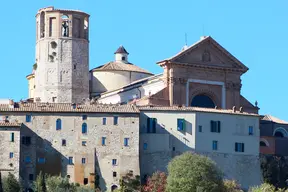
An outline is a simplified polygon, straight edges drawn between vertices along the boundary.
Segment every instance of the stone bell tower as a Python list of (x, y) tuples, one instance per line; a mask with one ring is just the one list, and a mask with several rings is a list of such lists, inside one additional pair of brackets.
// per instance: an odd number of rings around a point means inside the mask
[(80, 11), (54, 9), (54, 7), (48, 7), (39, 10), (36, 16), (36, 63), (34, 67), (35, 83), (34, 101), (46, 102), (69, 103), (78, 103), (89, 97), (89, 32), (88, 28), (89, 20), (89, 15)]

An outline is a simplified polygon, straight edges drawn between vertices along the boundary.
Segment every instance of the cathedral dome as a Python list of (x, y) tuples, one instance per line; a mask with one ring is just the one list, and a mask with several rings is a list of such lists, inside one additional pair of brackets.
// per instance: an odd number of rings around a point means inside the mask
[(121, 45), (115, 52), (115, 60), (90, 70), (91, 77), (90, 81), (90, 85), (92, 90), (92, 96), (99, 95), (101, 93), (114, 90), (120, 88), (133, 82), (134, 81), (142, 79), (154, 75), (151, 73), (133, 64), (128, 61), (128, 53), (126, 49)]

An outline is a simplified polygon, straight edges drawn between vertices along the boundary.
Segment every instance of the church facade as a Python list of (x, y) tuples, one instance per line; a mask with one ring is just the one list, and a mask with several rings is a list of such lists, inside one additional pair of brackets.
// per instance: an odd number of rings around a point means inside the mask
[[(119, 187), (120, 178), (126, 174), (140, 175), (142, 179), (158, 170), (167, 171), (166, 166), (173, 157), (187, 151), (195, 152), (208, 156), (215, 161), (228, 179), (236, 179), (244, 188), (261, 183), (261, 173), (259, 159), (259, 117), (257, 104), (253, 105), (241, 94), (241, 76), (249, 69), (233, 56), (210, 36), (201, 37), (199, 41), (188, 47), (186, 46), (176, 55), (156, 63), (164, 69), (162, 74), (154, 74), (130, 62), (128, 52), (122, 45), (114, 52), (115, 59), (102, 65), (89, 69), (89, 15), (81, 11), (53, 9), (55, 7), (48, 7), (39, 10), (36, 16), (36, 57), (32, 72), (27, 76), (29, 91), (29, 99), (18, 102), (0, 100), (0, 126), (1, 146), (5, 146), (0, 165), (1, 172), (12, 172), (18, 177), (23, 177), (26, 189), (30, 187), (37, 174), (41, 171), (66, 177), (72, 182), (94, 186), (96, 175), (100, 176), (99, 185), (103, 191), (112, 191)], [(241, 171), (248, 163), (251, 168), (249, 173)], [(12, 157), (4, 156), (13, 153)]]

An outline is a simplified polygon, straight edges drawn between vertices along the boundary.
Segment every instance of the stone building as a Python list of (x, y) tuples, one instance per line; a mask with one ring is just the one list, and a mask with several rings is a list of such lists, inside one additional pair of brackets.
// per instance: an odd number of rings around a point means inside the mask
[[(7, 123), (0, 123), (1, 146), (3, 153), (0, 157), (2, 160), (0, 165), (1, 171), (13, 171), (17, 176), (20, 169), (20, 176), (24, 179), (25, 187), (29, 187), (40, 171), (53, 175), (59, 175), (70, 178), (71, 182), (94, 186), (95, 174), (100, 175), (100, 186), (103, 191), (118, 188), (120, 177), (132, 171), (134, 175), (139, 175), (139, 113), (138, 109), (131, 105), (115, 106), (86, 104), (82, 105), (46, 103), (16, 103), (12, 104), (0, 104), (0, 115), (4, 117)], [(14, 153), (13, 157), (9, 158), (10, 152)], [(9, 163), (13, 164), (10, 168)], [(12, 132), (13, 134), (13, 143), (12, 141)]]
[(3, 121), (0, 122), (0, 149), (1, 153), (0, 158), (0, 169), (2, 176), (3, 177), (7, 176), (9, 172), (15, 175), (16, 178), (19, 178), (19, 174), (20, 154), (20, 128), (21, 124), (16, 122), (12, 123), (11, 123), (6, 120), (7, 116), (3, 116)]
[(260, 130), (261, 134), (260, 143), (260, 153), (265, 154), (284, 156), (288, 155), (287, 147), (288, 143), (288, 122), (279, 119), (270, 115), (264, 115), (266, 116), (262, 116), (260, 123)]
[(187, 151), (195, 152), (209, 157), (214, 160), (223, 173), (225, 178), (235, 180), (245, 189), (248, 189), (249, 187), (261, 184), (262, 178), (259, 159), (259, 137), (260, 133), (259, 126), (259, 115), (235, 110), (214, 109), (191, 107), (162, 107), (158, 106), (150, 107), (140, 107), (140, 165), (141, 175), (143, 179), (148, 175), (150, 175), (158, 170), (163, 171), (167, 171), (167, 165), (172, 158)]

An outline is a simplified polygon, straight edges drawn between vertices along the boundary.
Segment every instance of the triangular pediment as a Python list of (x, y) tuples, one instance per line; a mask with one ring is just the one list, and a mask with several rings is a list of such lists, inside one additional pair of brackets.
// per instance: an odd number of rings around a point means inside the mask
[[(233, 56), (225, 49), (220, 45), (211, 37), (205, 37), (191, 46), (182, 51), (173, 57), (172, 57), (167, 60), (163, 60), (166, 61), (170, 61), (168, 62), (179, 64), (194, 65), (206, 67), (225, 68), (232, 70), (239, 70), (245, 72), (249, 69), (237, 59)], [(163, 62), (162, 60), (161, 62), (157, 62), (159, 63)]]

